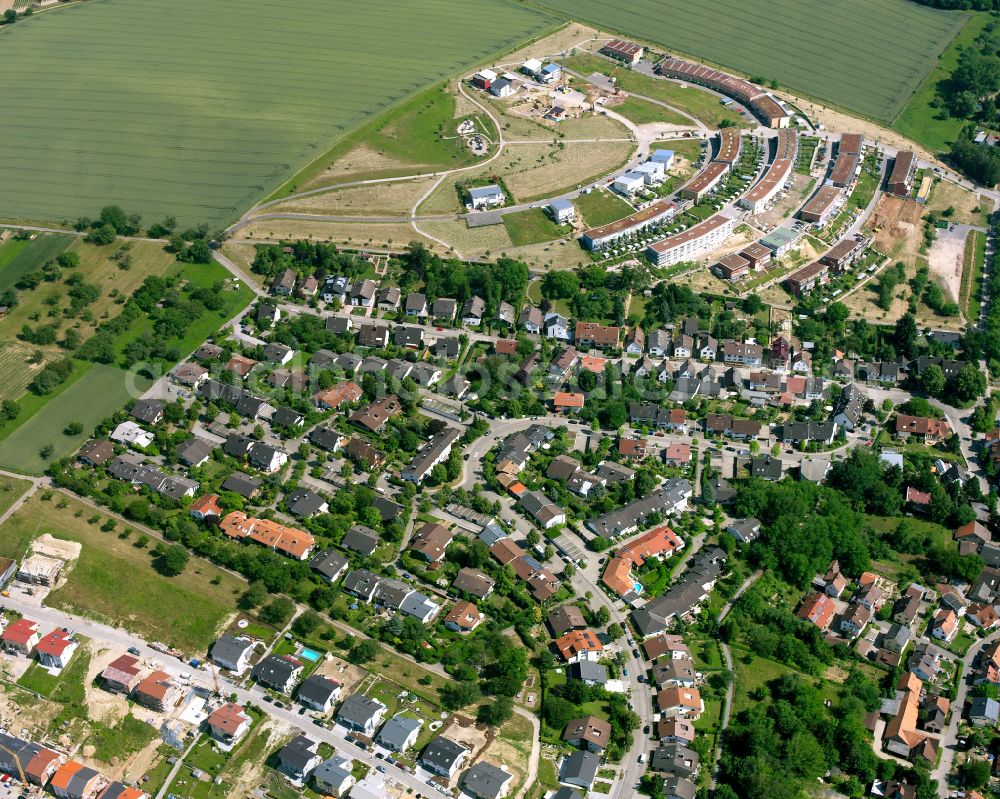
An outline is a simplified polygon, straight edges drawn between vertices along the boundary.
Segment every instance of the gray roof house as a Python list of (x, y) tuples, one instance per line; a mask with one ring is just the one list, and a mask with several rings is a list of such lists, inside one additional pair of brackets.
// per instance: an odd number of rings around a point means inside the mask
[(304, 782), (310, 772), (318, 766), (322, 760), (317, 752), (318, 744), (302, 735), (294, 738), (280, 750), (277, 757), (278, 761), (277, 769), (296, 782)]
[(378, 533), (370, 528), (360, 525), (354, 525), (349, 529), (340, 542), (343, 547), (362, 555), (369, 556), (373, 554), (377, 547), (379, 542), (379, 537)]
[(253, 669), (252, 674), (259, 684), (273, 689), (288, 695), (304, 669), (303, 663), (290, 656), (284, 655), (270, 655), (258, 663)]
[(299, 703), (308, 708), (323, 713), (329, 712), (332, 708), (334, 702), (339, 698), (342, 687), (341, 683), (324, 676), (314, 674), (302, 682), (297, 693), (297, 699)]
[(321, 763), (316, 769), (312, 776), (314, 782), (323, 793), (333, 796), (344, 796), (349, 789), (353, 787), (356, 781), (353, 775), (353, 761), (340, 755), (334, 755)]
[(398, 715), (386, 721), (376, 738), (376, 742), (387, 749), (397, 752), (402, 752), (412, 747), (416, 742), (423, 724), (422, 720)]
[(604, 686), (608, 681), (608, 674), (607, 669), (604, 665), (587, 660), (583, 660), (576, 663), (570, 664), (568, 668), (568, 676), (572, 679), (577, 679), (582, 681), (589, 685), (593, 685)]
[(913, 635), (908, 626), (896, 623), (890, 626), (889, 630), (884, 636), (882, 646), (889, 651), (897, 653), (901, 653), (906, 647), (912, 639)]
[(669, 775), (664, 779), (663, 790), (664, 799), (695, 799), (697, 792), (697, 786), (688, 778), (676, 775)]
[(732, 521), (726, 530), (731, 536), (742, 543), (747, 543), (755, 539), (760, 534), (760, 521), (754, 518), (742, 519)]
[(971, 723), (975, 726), (995, 726), (1000, 718), (1000, 702), (994, 699), (986, 697), (974, 697), (969, 706), (968, 716)]
[(349, 573), (344, 579), (342, 586), (343, 590), (369, 603), (374, 596), (376, 590), (384, 578), (367, 570), (361, 569), (357, 569)]
[(134, 405), (131, 411), (130, 415), (139, 421), (146, 424), (157, 424), (163, 417), (166, 405), (162, 401), (149, 399), (140, 399)]
[(311, 559), (309, 563), (310, 568), (317, 572), (328, 582), (334, 582), (341, 577), (350, 564), (347, 558), (331, 550), (325, 550), (320, 552)]
[(425, 748), (420, 758), (420, 765), (434, 774), (450, 779), (461, 767), (470, 750), (458, 743), (439, 735), (433, 739)]
[(559, 784), (577, 787), (589, 791), (595, 780), (600, 763), (600, 758), (596, 753), (585, 751), (575, 751), (563, 758), (560, 765), (558, 776)]
[(486, 304), (484, 300), (477, 296), (473, 296), (463, 304), (461, 312), (461, 317), (464, 324), (471, 325), (477, 325), (481, 324), (486, 308)]
[(198, 437), (194, 437), (178, 446), (177, 451), (177, 456), (180, 461), (185, 464), (192, 467), (198, 467), (207, 461), (216, 445), (212, 442)]
[(426, 297), (423, 293), (415, 292), (410, 292), (406, 297), (404, 305), (404, 314), (420, 317), (427, 317), (427, 308)]
[(440, 319), (450, 321), (454, 319), (458, 305), (457, 300), (452, 298), (438, 298), (433, 301), (431, 312), (431, 316), (436, 319)]
[(412, 617), (426, 624), (433, 620), (440, 610), (441, 606), (419, 591), (410, 591), (404, 598), (399, 608), (400, 612), (404, 614)]
[(323, 496), (307, 489), (297, 489), (284, 497), (289, 511), (295, 516), (307, 518), (320, 513), (326, 513), (328, 509), (328, 504)]
[(229, 635), (223, 635), (211, 646), (210, 655), (212, 660), (216, 665), (241, 675), (247, 667), (254, 647), (254, 641), (245, 637), (236, 637)]
[(467, 771), (463, 778), (462, 783), (464, 792), (477, 799), (500, 799), (507, 794), (513, 775), (488, 762), (480, 761)]
[(345, 727), (371, 737), (379, 725), (387, 709), (382, 703), (359, 694), (353, 694), (343, 702), (336, 715), (336, 720)]
[(663, 743), (652, 754), (650, 758), (650, 769), (668, 774), (673, 774), (683, 777), (692, 778), (698, 773), (700, 766), (700, 757), (696, 752), (680, 743)]
[(260, 488), (263, 482), (261, 478), (253, 476), (240, 472), (234, 472), (222, 483), (221, 490), (235, 493), (245, 498), (251, 498)]

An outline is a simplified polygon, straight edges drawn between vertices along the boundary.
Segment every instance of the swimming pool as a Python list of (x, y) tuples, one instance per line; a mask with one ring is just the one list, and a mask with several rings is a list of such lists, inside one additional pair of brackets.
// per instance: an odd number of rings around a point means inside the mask
[(317, 662), (320, 658), (320, 654), (317, 652), (308, 648), (304, 648), (300, 650), (299, 655), (303, 658), (311, 662)]
[(643, 590), (643, 588), (642, 584), (638, 582), (634, 582), (634, 584), (633, 589), (636, 594), (641, 594)]

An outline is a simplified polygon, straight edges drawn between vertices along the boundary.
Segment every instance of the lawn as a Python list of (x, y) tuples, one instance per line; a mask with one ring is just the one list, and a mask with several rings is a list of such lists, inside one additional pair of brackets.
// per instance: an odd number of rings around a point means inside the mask
[(95, 215), (103, 205), (113, 201), (154, 221), (172, 213), (182, 223), (226, 223), (322, 154), (336, 141), (386, 109), (488, 57), (555, 28), (556, 20), (544, 12), (505, 0), (482, 0), (472, 12), (459, 0), (389, 0), (376, 4), (298, 0), (249, 7), (235, 0), (177, 0), (167, 5), (136, 0), (93, 0), (29, 18), (3, 29), (0, 69), (6, 79), (0, 141), (31, 143), (30, 154), (0, 163), (0, 208), (13, 217), (53, 220)]
[[(0, 432), (0, 467), (30, 474), (42, 474), (51, 460), (67, 456), (85, 441), (98, 423), (118, 410), (130, 399), (138, 396), (149, 387), (150, 381), (112, 366), (75, 362), (75, 373), (51, 395), (43, 396), (27, 393), (20, 402), (21, 410), (18, 418)], [(83, 433), (68, 436), (63, 431), (71, 421), (83, 424)], [(41, 456), (40, 449), (50, 443), (54, 449), (49, 460)]]
[(566, 67), (586, 76), (596, 73), (609, 75), (613, 72), (619, 87), (625, 91), (658, 100), (690, 114), (710, 127), (715, 128), (725, 121), (747, 128), (750, 123), (736, 112), (722, 105), (717, 95), (692, 86), (686, 88), (673, 81), (651, 77), (641, 73), (629, 71), (602, 57), (589, 54), (577, 54), (563, 60)]
[[(151, 640), (159, 640), (178, 647), (190, 654), (203, 654), (224, 622), (234, 610), (235, 596), (245, 588), (241, 580), (203, 560), (192, 558), (182, 575), (171, 578), (162, 576), (152, 568), (151, 542), (145, 549), (134, 546), (138, 533), (122, 540), (118, 534), (127, 526), (120, 522), (114, 532), (102, 532), (99, 528), (107, 517), (79, 501), (59, 493), (47, 501), (37, 494), (28, 500), (5, 524), (5, 535), (0, 538), (0, 554), (9, 555), (23, 550), (23, 542), (45, 533), (83, 544), (80, 558), (74, 565), (65, 584), (50, 594), (46, 603), (70, 612), (85, 614), (107, 623), (124, 626)], [(99, 521), (91, 526), (88, 519), (98, 515)]]
[[(456, 115), (456, 96), (447, 86), (438, 85), (413, 97), (403, 104), (381, 115), (341, 140), (323, 156), (292, 177), (271, 196), (277, 198), (304, 186), (312, 187), (338, 182), (336, 177), (343, 169), (330, 170), (340, 160), (351, 160), (361, 154), (351, 152), (361, 148), (368, 153), (374, 152), (382, 163), (370, 163), (358, 171), (350, 171), (350, 181), (390, 177), (416, 172), (454, 169), (475, 163), (477, 159), (456, 132), (459, 122), (469, 117)], [(496, 140), (496, 128), (484, 117), (474, 117), (478, 130), (487, 134), (491, 142)]]
[(5, 476), (0, 476), (0, 516), (8, 510), (29, 488), (31, 484), (29, 481)]
[(714, 3), (694, 3), (687, 0), (636, 0), (627, 4), (612, 4), (599, 0), (541, 0), (541, 5), (589, 23), (662, 45), (755, 77), (773, 80), (797, 92), (887, 123), (895, 118), (922, 82), (940, 54), (968, 18), (966, 14), (933, 10), (905, 0), (843, 0), (837, 3), (805, 3), (800, 0), (720, 0)]
[(112, 725), (98, 724), (83, 744), (94, 746), (93, 759), (110, 764), (115, 758), (123, 759), (140, 750), (157, 737), (157, 728), (129, 714)]
[(60, 680), (61, 676), (53, 676), (36, 661), (32, 663), (17, 681), (18, 685), (43, 696), (48, 697), (53, 693)]
[(985, 262), (985, 235), (979, 231), (969, 231), (965, 245), (964, 261), (961, 285), (961, 294), (960, 305), (967, 321), (974, 322), (978, 319), (982, 294), (983, 270)]
[(597, 190), (584, 195), (580, 195), (574, 202), (578, 211), (589, 226), (594, 227), (601, 226), (616, 221), (632, 214), (634, 210), (626, 201), (608, 191), (602, 190)]
[[(735, 685), (732, 712), (733, 716), (758, 704), (750, 695), (770, 682), (787, 674), (801, 674), (793, 668), (771, 660), (752, 655), (750, 664), (745, 662), (750, 653), (742, 647), (732, 647), (732, 654), (734, 663)], [(806, 678), (818, 682), (824, 693), (824, 698), (833, 701), (836, 697), (836, 686), (829, 681), (813, 677)]]
[(541, 208), (536, 208), (505, 215), (503, 220), (514, 246), (519, 246), (549, 241), (563, 237), (570, 228), (556, 224), (548, 214)]
[(630, 97), (608, 109), (623, 116), (635, 124), (642, 124), (658, 122), (681, 125), (691, 125), (691, 120), (676, 112), (651, 102), (637, 98)]
[[(0, 293), (14, 288), (16, 283), (25, 275), (42, 267), (45, 263), (59, 255), (73, 243), (76, 237), (69, 234), (39, 234), (27, 242), (14, 240), (4, 245), (0, 252)], [(10, 248), (13, 255), (8, 261), (2, 255)], [(0, 166), (0, 172), (4, 167)]]
[(894, 129), (935, 152), (947, 151), (966, 123), (964, 119), (951, 117), (941, 118), (939, 110), (930, 106), (936, 97), (938, 83), (949, 77), (957, 64), (961, 48), (971, 46), (990, 19), (988, 14), (973, 14), (944, 50), (934, 67), (926, 77), (892, 124)]
[(82, 643), (69, 663), (55, 678), (34, 662), (22, 676), (17, 683), (42, 695), (63, 706), (51, 724), (52, 730), (68, 731), (60, 728), (63, 723), (87, 718), (87, 710), (85, 704), (85, 683), (90, 663), (90, 654), (85, 647), (86, 639), (81, 639)]

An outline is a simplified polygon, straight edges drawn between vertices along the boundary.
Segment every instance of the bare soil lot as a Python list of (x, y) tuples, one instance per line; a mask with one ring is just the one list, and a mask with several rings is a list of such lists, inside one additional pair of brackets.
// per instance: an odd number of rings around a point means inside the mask
[(931, 247), (928, 255), (928, 259), (932, 278), (937, 280), (951, 300), (958, 301), (960, 295), (962, 274), (964, 261), (965, 233), (957, 234), (939, 230), (938, 235)]
[(285, 239), (302, 239), (328, 242), (351, 247), (393, 248), (400, 249), (410, 241), (417, 240), (438, 251), (443, 251), (440, 246), (416, 233), (410, 225), (401, 223), (339, 223), (292, 219), (288, 220), (266, 220), (255, 223), (240, 232), (241, 239), (265, 242), (278, 241)]
[(265, 213), (301, 213), (340, 216), (399, 216), (408, 214), (414, 205), (434, 182), (433, 176), (415, 179), (371, 184), (340, 189), (291, 200), (267, 208)]

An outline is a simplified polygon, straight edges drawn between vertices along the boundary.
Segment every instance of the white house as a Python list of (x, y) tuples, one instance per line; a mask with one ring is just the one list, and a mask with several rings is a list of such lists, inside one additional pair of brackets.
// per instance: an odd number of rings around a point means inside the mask
[(246, 637), (236, 637), (228, 635), (224, 635), (213, 644), (210, 651), (211, 660), (217, 665), (238, 675), (243, 673), (249, 665), (250, 658), (254, 649), (254, 641)]
[(515, 93), (516, 89), (513, 83), (505, 78), (502, 78), (492, 83), (488, 91), (490, 94), (500, 98), (506, 98), (511, 96)]
[(652, 154), (649, 161), (662, 164), (664, 171), (670, 168), (674, 159), (674, 151), (665, 149), (657, 149)]
[(473, 210), (482, 210), (487, 208), (503, 206), (505, 199), (502, 189), (498, 186), (494, 184), (487, 186), (469, 188), (470, 204)]
[(144, 448), (153, 443), (155, 436), (134, 422), (130, 421), (124, 421), (117, 426), (110, 436), (110, 440), (138, 448)]
[(564, 341), (572, 341), (573, 337), (573, 333), (570, 329), (569, 324), (569, 320), (557, 313), (550, 313), (545, 315), (544, 324), (545, 337), (549, 338), (553, 338)]
[(648, 185), (655, 185), (661, 183), (664, 179), (665, 175), (664, 166), (661, 162), (649, 161), (633, 168), (632, 173), (637, 173), (643, 175), (645, 184)]
[(551, 84), (559, 80), (562, 75), (562, 68), (557, 64), (548, 64), (542, 69), (540, 74), (537, 75), (537, 79), (544, 84)]
[(403, 752), (415, 745), (423, 724), (422, 720), (398, 715), (387, 721), (379, 733), (376, 740), (383, 747), (396, 752)]
[(353, 774), (353, 761), (340, 755), (334, 755), (319, 765), (313, 774), (313, 780), (322, 793), (335, 797), (341, 797), (346, 796), (348, 791), (355, 785), (356, 780)]
[(558, 224), (562, 224), (571, 223), (575, 218), (575, 208), (570, 201), (561, 199), (555, 199), (550, 202), (548, 206), (548, 210), (554, 221)]
[(646, 183), (645, 175), (636, 171), (629, 171), (613, 181), (612, 188), (620, 194), (627, 196), (631, 196), (641, 189)]

